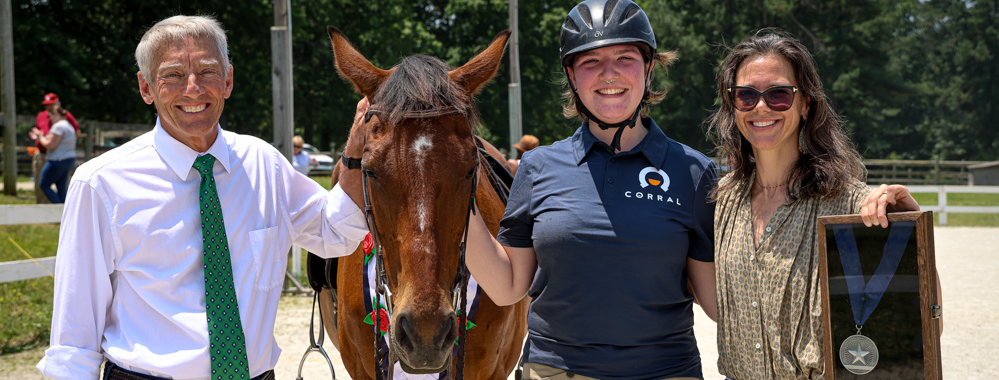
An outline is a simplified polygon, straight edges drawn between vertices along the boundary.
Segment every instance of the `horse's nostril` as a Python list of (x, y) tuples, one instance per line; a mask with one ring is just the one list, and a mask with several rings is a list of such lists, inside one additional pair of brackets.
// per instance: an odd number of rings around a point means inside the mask
[(438, 337), (442, 350), (447, 350), (454, 344), (458, 334), (458, 323), (455, 314), (451, 313), (448, 317), (444, 319), (441, 323), (440, 335)]
[(398, 322), (398, 327), (395, 332), (396, 334), (395, 339), (400, 348), (404, 350), (413, 350), (415, 347), (411, 338), (410, 338), (413, 333), (413, 329), (408, 319), (404, 316), (400, 316)]

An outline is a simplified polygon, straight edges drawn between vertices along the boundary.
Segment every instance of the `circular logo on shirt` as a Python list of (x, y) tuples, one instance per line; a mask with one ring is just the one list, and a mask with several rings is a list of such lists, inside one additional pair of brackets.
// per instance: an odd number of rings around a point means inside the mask
[(643, 169), (639, 174), (639, 181), (642, 188), (646, 188), (650, 185), (660, 187), (665, 192), (669, 190), (670, 180), (668, 175), (664, 171), (656, 169), (655, 167), (650, 166)]

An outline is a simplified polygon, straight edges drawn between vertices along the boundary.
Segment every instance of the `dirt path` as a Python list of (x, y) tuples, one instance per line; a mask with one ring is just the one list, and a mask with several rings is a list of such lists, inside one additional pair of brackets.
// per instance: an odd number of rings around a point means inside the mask
[[(945, 329), (941, 341), (944, 379), (992, 379), (999, 368), (999, 323), (999, 228), (937, 227), (935, 231), (937, 265), (943, 292)], [(276, 368), (277, 380), (296, 380), (300, 361), (309, 341), (308, 332), (312, 298), (303, 296), (284, 296), (281, 300), (275, 333), (278, 344), (284, 349)], [(717, 354), (715, 342), (715, 325), (696, 307), (695, 332), (701, 352), (705, 379), (724, 379), (717, 371)], [(0, 356), (0, 379), (38, 379), (42, 378), (33, 367), (43, 353), (44, 347), (16, 354)], [(303, 369), (303, 380), (330, 379), (329, 366), (320, 355), (313, 353), (307, 359)], [(324, 347), (332, 360), (337, 379), (349, 379), (339, 356), (327, 338)]]
[[(999, 327), (999, 228), (949, 227), (935, 227), (935, 254), (943, 293), (945, 326), (941, 341), (944, 379), (993, 379), (999, 368)], [(695, 306), (695, 332), (702, 357), (704, 379), (725, 379), (717, 371), (716, 326), (699, 308)], [(283, 337), (278, 333), (278, 343), (286, 349), (278, 366), (279, 370), (288, 362), (294, 361), (296, 371), (298, 360), (307, 345), (307, 339), (294, 338), (302, 342), (289, 346), (284, 341), (291, 342), (292, 336)], [(278, 372), (278, 379), (294, 379), (298, 372)], [(305, 337), (307, 330), (307, 316), (301, 319), (305, 323), (297, 335)], [(337, 368), (337, 379), (347, 379), (347, 373)], [(294, 313), (290, 308), (282, 308), (282, 315)], [(326, 343), (330, 355), (335, 355), (331, 343)], [(322, 366), (328, 374), (328, 367), (323, 361)], [(315, 364), (307, 363), (306, 368)]]
[[(276, 379), (285, 380), (293, 380), (297, 379), (300, 363), (310, 343), (309, 334), (309, 320), (312, 315), (312, 296), (284, 296), (280, 299), (278, 320), (275, 326), (275, 334), (278, 345), (283, 349), (275, 369)], [(318, 352), (311, 352), (302, 366), (302, 380), (330, 379), (330, 368), (325, 358)], [(323, 346), (333, 366), (337, 379), (349, 379), (339, 354), (327, 335)], [(314, 326), (317, 341), (320, 323), (317, 309)]]

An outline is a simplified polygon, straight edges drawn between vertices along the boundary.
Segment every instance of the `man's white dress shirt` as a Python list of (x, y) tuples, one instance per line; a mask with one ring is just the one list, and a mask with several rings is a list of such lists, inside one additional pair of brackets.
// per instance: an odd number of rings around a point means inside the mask
[[(54, 306), (50, 347), (37, 367), (45, 376), (56, 379), (97, 379), (100, 364), (107, 359), (128, 370), (174, 379), (209, 379), (210, 361), (204, 290), (203, 250), (198, 194), (201, 177), (191, 166), (200, 154), (167, 134), (158, 121), (155, 129), (82, 165), (71, 180), (60, 230), (55, 277)], [(319, 184), (295, 171), (290, 163), (272, 146), (257, 138), (219, 129), (218, 137), (207, 153), (216, 157), (214, 173), (230, 248), (234, 282), (246, 343), (250, 373), (253, 377), (275, 367), (281, 353), (272, 334), (291, 244), (297, 245), (327, 258), (351, 254), (367, 233), (363, 213), (338, 186), (328, 193)]]

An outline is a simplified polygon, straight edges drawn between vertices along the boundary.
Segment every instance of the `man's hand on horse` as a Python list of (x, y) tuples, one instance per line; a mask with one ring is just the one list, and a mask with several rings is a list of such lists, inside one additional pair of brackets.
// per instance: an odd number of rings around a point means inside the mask
[(348, 157), (360, 159), (363, 152), (364, 142), (364, 118), (369, 106), (369, 102), (367, 97), (363, 97), (357, 104), (351, 132), (344, 150)]
[[(368, 99), (365, 97), (358, 102), (349, 138), (344, 148), (344, 156), (355, 159), (360, 159), (362, 155), (364, 147), (364, 116), (368, 109), (369, 105)], [(344, 192), (359, 206), (363, 206), (363, 202), (361, 170), (356, 169), (351, 170), (346, 167), (346, 163), (341, 160), (340, 164), (345, 166), (340, 168), (339, 183)]]

